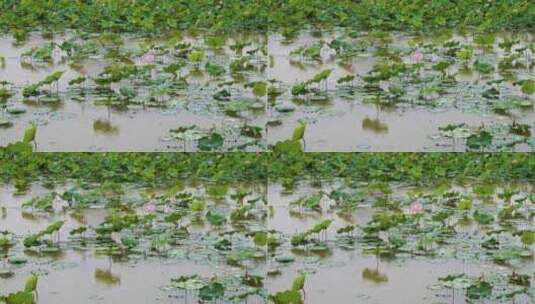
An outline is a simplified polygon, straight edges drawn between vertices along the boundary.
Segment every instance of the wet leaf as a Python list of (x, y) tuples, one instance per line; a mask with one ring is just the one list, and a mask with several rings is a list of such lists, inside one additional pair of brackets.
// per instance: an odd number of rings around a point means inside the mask
[(199, 298), (202, 300), (206, 301), (210, 301), (221, 298), (224, 296), (225, 289), (224, 285), (218, 282), (211, 282), (208, 284), (203, 286), (199, 291)]
[(217, 133), (212, 133), (208, 136), (202, 137), (202, 138), (198, 140), (198, 148), (202, 151), (213, 151), (218, 149), (222, 147), (224, 142), (224, 137)]

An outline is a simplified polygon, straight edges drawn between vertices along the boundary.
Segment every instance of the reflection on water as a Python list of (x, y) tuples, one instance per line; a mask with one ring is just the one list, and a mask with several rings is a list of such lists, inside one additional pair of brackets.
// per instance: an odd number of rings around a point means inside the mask
[(112, 273), (111, 269), (106, 269), (96, 268), (94, 273), (94, 277), (97, 282), (102, 283), (109, 286), (120, 285), (121, 279), (119, 275)]
[(23, 104), (29, 107), (39, 109), (37, 108), (47, 109), (51, 111), (56, 111), (61, 110), (64, 106), (64, 102), (58, 97), (52, 97), (48, 99), (25, 99), (23, 100)]
[(362, 129), (371, 131), (376, 134), (384, 134), (388, 133), (388, 126), (386, 123), (382, 123), (379, 119), (372, 119), (368, 117), (366, 117), (362, 122)]
[(362, 278), (368, 281), (370, 281), (374, 283), (379, 284), (388, 282), (388, 277), (386, 274), (380, 273), (378, 269), (364, 268), (362, 272)]
[(117, 126), (112, 125), (111, 121), (100, 119), (98, 119), (93, 122), (93, 128), (95, 132), (104, 135), (118, 136), (120, 132), (119, 127)]

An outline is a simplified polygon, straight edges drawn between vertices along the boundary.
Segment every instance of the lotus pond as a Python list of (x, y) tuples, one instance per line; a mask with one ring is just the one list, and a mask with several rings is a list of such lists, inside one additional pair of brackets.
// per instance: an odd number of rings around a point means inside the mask
[(290, 186), (275, 182), (230, 184), (176, 180), (169, 186), (147, 186), (109, 181), (97, 184), (81, 180), (33, 183), (24, 190), (5, 183), (0, 190), (1, 210), (0, 246), (2, 255), (0, 282), (8, 303), (24, 303), (20, 299), (36, 299), (38, 303), (78, 302), (97, 303), (127, 302), (134, 303), (302, 303), (323, 303), (333, 299), (341, 303), (396, 303), (402, 298), (404, 303), (532, 303), (535, 297), (535, 266), (533, 259), (535, 236), (533, 229), (535, 194), (533, 184), (524, 182), (494, 183), (478, 180), (422, 186), (423, 183), (378, 182), (362, 182), (355, 179), (335, 179), (323, 182), (303, 180)]
[(175, 32), (158, 38), (106, 33), (98, 35), (70, 32), (51, 36), (33, 34), (22, 44), (7, 36), (0, 39), (0, 51), (3, 63), (1, 72), (2, 88), (1, 144), (19, 140), (29, 124), (35, 124), (38, 129), (36, 140), (38, 151), (156, 151), (160, 150), (195, 151), (259, 151), (265, 148), (265, 118), (262, 114), (265, 110), (265, 85), (264, 72), (267, 62), (266, 38), (261, 35), (246, 35), (220, 36), (195, 33), (185, 36)]
[(329, 32), (312, 31), (293, 36), (273, 35), (269, 41), (270, 65), (268, 69), (268, 79), (273, 85), (269, 101), (271, 109), (268, 140), (272, 143), (290, 137), (294, 127), (300, 123), (307, 125), (304, 137), (306, 151), (457, 151), (473, 150), (508, 151), (532, 151), (534, 144), (532, 133), (534, 124), (533, 97), (535, 93), (533, 36), (529, 32), (491, 34), (440, 32), (432, 36), (377, 31), (363, 32), (345, 30)]
[(25, 130), (32, 124), (38, 129), (35, 138), (37, 151), (265, 151), (278, 142), (291, 138), (294, 129), (304, 126), (301, 144), (304, 151), (532, 151), (535, 144), (533, 132), (535, 117), (533, 106), (535, 90), (534, 71), (534, 36), (529, 32), (502, 32), (494, 34), (446, 31), (425, 35), (393, 32), (338, 29), (329, 31), (307, 30), (281, 34), (214, 34), (205, 31), (177, 32), (155, 35), (103, 33), (91, 34), (78, 31), (55, 33), (32, 32), (23, 41), (6, 34), (0, 38), (0, 107), (0, 144), (4, 146), (21, 139)]

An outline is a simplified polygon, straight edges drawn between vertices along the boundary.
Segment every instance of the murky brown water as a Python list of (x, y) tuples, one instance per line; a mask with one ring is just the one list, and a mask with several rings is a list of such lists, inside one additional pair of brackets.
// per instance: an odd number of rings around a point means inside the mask
[(475, 125), (481, 125), (496, 122), (497, 118), (466, 113), (454, 110), (432, 111), (425, 109), (381, 109), (377, 106), (371, 105), (359, 105), (341, 100), (335, 100), (330, 106), (322, 107), (310, 107), (285, 118), (286, 124), (268, 129), (270, 144), (291, 137), (294, 127), (300, 121), (310, 121), (305, 136), (305, 150), (313, 152), (351, 152), (355, 151), (386, 152), (454, 151), (464, 151), (465, 147), (461, 144), (453, 145), (451, 141), (438, 141), (432, 138), (437, 134), (438, 127), (453, 124), (465, 123)]
[(165, 139), (169, 130), (184, 126), (196, 125), (202, 128), (210, 129), (215, 126), (228, 125), (243, 125), (240, 120), (227, 117), (211, 117), (178, 110), (140, 109), (135, 110), (119, 111), (102, 107), (95, 107), (82, 103), (65, 103), (59, 109), (51, 111), (45, 107), (37, 108), (32, 108), (25, 114), (14, 122), (14, 126), (2, 137), (2, 141), (11, 142), (21, 139), (30, 122), (37, 119), (45, 121), (43, 125), (39, 126), (37, 134), (37, 151), (43, 152), (66, 151), (115, 151), (122, 152), (184, 151), (189, 152), (193, 151), (191, 145), (169, 141)]

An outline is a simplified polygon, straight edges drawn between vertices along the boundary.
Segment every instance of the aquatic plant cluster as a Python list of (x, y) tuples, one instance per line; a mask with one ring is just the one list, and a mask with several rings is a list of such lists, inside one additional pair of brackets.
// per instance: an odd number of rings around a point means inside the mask
[[(2, 69), (14, 72), (3, 75), (0, 85), (0, 143), (4, 146), (18, 141), (29, 126), (37, 131), (31, 142), (38, 151), (141, 151), (220, 152), (231, 151), (264, 152), (296, 134), (302, 150), (307, 152), (340, 151), (532, 151), (534, 147), (535, 41), (528, 31), (490, 33), (441, 30), (430, 35), (404, 32), (364, 31), (338, 28), (331, 30), (309, 30), (287, 36), (278, 33), (225, 35), (207, 31), (173, 32), (158, 35), (124, 34), (105, 32), (98, 34), (76, 31), (34, 34), (20, 42), (12, 38), (0, 39), (0, 46), (6, 48), (9, 59)], [(67, 125), (78, 133), (59, 136), (55, 130)], [(414, 134), (407, 142), (394, 141), (405, 134)], [(137, 123), (154, 127), (144, 129), (141, 139)], [(414, 123), (415, 116), (423, 118), (419, 124)], [(85, 140), (72, 140), (81, 134)]]
[(472, 26), (485, 30), (528, 28), (534, 28), (535, 3), (524, 0), (496, 1), (477, 0), (447, 1), (403, 0), (394, 2), (387, 0), (365, 0), (361, 1), (339, 0), (270, 0), (261, 2), (249, 0), (206, 0), (190, 1), (158, 0), (142, 1), (66, 1), (36, 0), (32, 1), (6, 0), (0, 6), (0, 29), (13, 32), (20, 36), (24, 35), (30, 30), (45, 28), (52, 29), (72, 28), (93, 31), (104, 31), (109, 30), (127, 32), (135, 31), (154, 32), (178, 29), (207, 28), (215, 31), (258, 30), (265, 31), (272, 30), (295, 31), (305, 26), (324, 28), (339, 26), (355, 27), (365, 29), (408, 30), (431, 30), (441, 28), (460, 28)]
[[(41, 131), (37, 134), (44, 134), (48, 128), (63, 122), (92, 129), (92, 134), (103, 139), (119, 137), (130, 129), (121, 125), (121, 121), (130, 125), (137, 119), (150, 120), (156, 117), (169, 129), (158, 134), (148, 133), (148, 139), (138, 141), (140, 145), (148, 145), (142, 150), (215, 151), (241, 150), (246, 151), (260, 151), (265, 149), (265, 132), (262, 114), (265, 110), (266, 83), (263, 71), (267, 64), (267, 53), (265, 37), (258, 35), (236, 35), (232, 37), (209, 34), (203, 34), (183, 36), (180, 32), (173, 32), (158, 38), (126, 36), (109, 32), (98, 35), (76, 32), (62, 36), (45, 38), (42, 45), (27, 48), (25, 44), (12, 50), (19, 56), (13, 66), (7, 63), (6, 70), (19, 70), (27, 77), (13, 78), (6, 74), (2, 83), (2, 114), (0, 124), (14, 140), (4, 139), (3, 142), (14, 142), (19, 131), (29, 123), (37, 125)], [(74, 149), (63, 142), (58, 142), (65, 150)], [(139, 132), (132, 132), (130, 140), (139, 136)], [(82, 151), (96, 149), (86, 146), (81, 146)], [(47, 143), (46, 138), (34, 141), (39, 148), (38, 141)], [(29, 84), (28, 79), (36, 79)]]
[[(271, 143), (287, 138), (297, 121), (307, 125), (305, 151), (328, 151), (334, 149), (338, 151), (445, 151), (485, 150), (498, 151), (532, 151), (534, 143), (532, 134), (533, 124), (533, 97), (535, 86), (533, 79), (533, 54), (535, 47), (529, 32), (502, 35), (473, 33), (457, 33), (446, 30), (431, 36), (375, 31), (366, 33), (351, 31), (303, 33), (295, 38), (289, 39), (279, 36), (270, 40), (270, 55), (273, 59), (268, 72), (273, 87), (269, 92), (269, 101), (272, 112), (268, 122)], [(389, 142), (407, 134), (413, 134), (405, 146), (397, 141), (393, 149)], [(415, 117), (420, 117), (420, 122), (414, 123)]]
[[(38, 283), (22, 289), (25, 280), (42, 282), (72, 271), (89, 286), (82, 297), (92, 297), (102, 286), (123, 286), (135, 293), (136, 282), (128, 281), (129, 272), (143, 264), (160, 264), (174, 272), (166, 271), (165, 280), (153, 278), (155, 286), (142, 288), (148, 294), (186, 303), (199, 301), (299, 303), (324, 299), (321, 276), (332, 268), (350, 280), (380, 286), (393, 279), (385, 269), (410, 267), (409, 263), (431, 264), (438, 268), (425, 287), (416, 282), (414, 294), (448, 301), (473, 300), (526, 303), (533, 299), (533, 249), (535, 233), (532, 228), (535, 198), (532, 180), (535, 158), (529, 154), (324, 154), (274, 157), (248, 154), (88, 154), (4, 154), (1, 160), (11, 166), (2, 166), (3, 194), (2, 220), (7, 224), (0, 237), (3, 266), (0, 273), (13, 293), (5, 294), (5, 301), (10, 304), (16, 298), (52, 300), (53, 295), (41, 292)], [(291, 158), (307, 168), (290, 183), (288, 173), (276, 169)], [(434, 176), (422, 168), (440, 163), (444, 172)], [(439, 266), (444, 263), (454, 263), (455, 274)], [(356, 168), (362, 163), (361, 173), (349, 172), (343, 168)], [(412, 172), (404, 171), (406, 161), (414, 164)], [(344, 297), (362, 297), (360, 293), (346, 292)], [(367, 262), (353, 266), (355, 256)], [(388, 295), (375, 295), (370, 298), (388, 300)], [(395, 167), (401, 168), (395, 176), (391, 174)], [(353, 268), (359, 275), (342, 270)], [(93, 268), (90, 272), (84, 269), (89, 263)], [(208, 264), (213, 270), (201, 269)]]
[(229, 153), (223, 154), (201, 153), (184, 154), (180, 153), (50, 153), (33, 154), (0, 152), (0, 182), (9, 183), (23, 190), (32, 183), (41, 182), (52, 185), (57, 182), (72, 179), (81, 179), (91, 183), (109, 180), (118, 183), (136, 183), (149, 186), (163, 185), (170, 186), (176, 178), (201, 181), (206, 180), (223, 183), (252, 181), (259, 183), (273, 181), (291, 185), (298, 183), (301, 179), (322, 181), (336, 178), (363, 181), (409, 182), (414, 184), (454, 179), (465, 180), (481, 180), (495, 183), (504, 182), (510, 179), (529, 182), (535, 178), (535, 155), (522, 153), (458, 154), (428, 153), (290, 153), (282, 152), (256, 154), (244, 153)]

